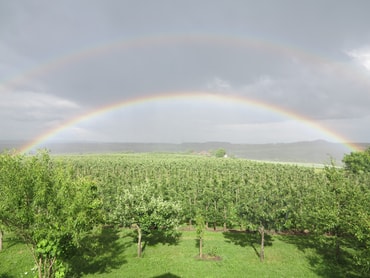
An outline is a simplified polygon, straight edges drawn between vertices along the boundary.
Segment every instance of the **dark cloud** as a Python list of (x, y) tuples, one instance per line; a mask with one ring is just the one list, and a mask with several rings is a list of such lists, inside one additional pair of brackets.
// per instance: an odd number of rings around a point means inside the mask
[[(167, 102), (162, 105), (152, 103), (144, 109), (139, 105), (128, 114), (124, 111), (101, 124), (105, 117), (96, 118), (86, 125), (65, 132), (63, 139), (76, 132), (82, 140), (84, 135), (99, 140), (146, 141), (202, 141), (227, 140), (237, 142), (250, 141), (292, 141), (301, 139), (293, 129), (302, 129), (285, 117), (267, 110), (269, 105), (309, 118), (354, 141), (370, 141), (369, 135), (364, 132), (364, 124), (369, 124), (370, 36), (368, 11), (370, 6), (368, 1), (274, 1), (94, 1), (81, 0), (60, 2), (34, 1), (12, 1), (0, 3), (0, 89), (2, 95), (0, 129), (8, 131), (2, 136), (7, 139), (32, 138), (77, 116), (106, 105), (152, 94), (198, 91), (240, 97), (265, 103), (265, 109), (256, 109), (244, 102), (240, 107), (233, 101), (233, 108), (212, 102), (206, 104)], [(330, 139), (321, 134), (306, 131), (310, 139)], [(278, 129), (286, 131), (279, 137), (274, 136)]]

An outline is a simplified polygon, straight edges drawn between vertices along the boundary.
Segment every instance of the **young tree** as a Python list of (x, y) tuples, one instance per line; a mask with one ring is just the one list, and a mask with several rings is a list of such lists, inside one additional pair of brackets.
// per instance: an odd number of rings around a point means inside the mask
[(4, 225), (9, 230), (14, 232), (28, 246), (31, 251), (38, 270), (38, 277), (63, 277), (66, 273), (66, 268), (68, 264), (68, 254), (73, 248), (78, 247), (82, 239), (89, 234), (95, 225), (99, 216), (100, 204), (94, 184), (90, 179), (75, 176), (68, 170), (59, 166), (53, 162), (47, 152), (40, 152), (32, 157), (7, 153), (0, 156), (0, 225)]
[(132, 226), (136, 229), (138, 237), (137, 246), (137, 254), (140, 258), (142, 254), (142, 239), (143, 235), (150, 235), (154, 230), (164, 232), (164, 234), (168, 236), (172, 235), (179, 223), (181, 214), (181, 207), (176, 203), (168, 201), (164, 201), (161, 197), (156, 197), (149, 183), (146, 184), (135, 186), (129, 189), (125, 189), (118, 197), (119, 199), (118, 204), (119, 206), (116, 212), (120, 223), (122, 223), (128, 226)]
[(265, 255), (264, 249), (265, 245), (265, 233), (266, 229), (276, 229), (280, 227), (285, 219), (284, 217), (285, 205), (282, 196), (279, 196), (279, 189), (275, 179), (273, 176), (262, 176), (262, 179), (257, 181), (249, 186), (246, 191), (247, 197), (239, 206), (239, 215), (242, 221), (244, 221), (250, 229), (258, 231), (261, 237), (260, 250), (260, 262), (264, 261)]
[(203, 256), (203, 243), (205, 228), (206, 228), (205, 225), (204, 217), (198, 212), (196, 216), (196, 231), (197, 237), (199, 241), (199, 258), (202, 258)]

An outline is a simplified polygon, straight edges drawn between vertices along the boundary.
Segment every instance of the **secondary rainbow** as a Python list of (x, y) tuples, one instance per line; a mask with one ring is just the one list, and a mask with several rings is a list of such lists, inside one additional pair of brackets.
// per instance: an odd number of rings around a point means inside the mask
[(214, 93), (201, 91), (188, 91), (186, 92), (172, 92), (139, 97), (125, 100), (103, 106), (68, 120), (54, 128), (53, 128), (42, 134), (19, 149), (19, 153), (26, 153), (36, 148), (59, 133), (78, 124), (88, 119), (91, 119), (112, 111), (126, 108), (126, 107), (139, 105), (145, 103), (167, 100), (185, 100), (220, 101), (229, 102), (239, 104), (240, 104), (265, 110), (301, 123), (308, 128), (310, 128), (317, 131), (326, 137), (336, 142), (339, 142), (352, 151), (360, 151), (359, 147), (349, 141), (341, 135), (320, 125), (308, 118), (296, 113), (271, 104), (248, 98), (238, 95), (223, 95), (218, 93)]
[[(83, 47), (76, 51), (70, 52), (55, 58), (53, 57), (39, 65), (0, 82), (0, 92), (9, 93), (19, 85), (28, 80), (77, 62), (93, 57), (116, 51), (128, 50), (133, 49), (168, 45), (185, 44), (201, 44), (201, 43), (251, 48), (269, 52), (275, 52), (279, 54), (291, 54), (302, 59), (303, 61), (312, 65), (324, 64), (335, 68), (342, 77), (356, 80), (365, 83), (367, 87), (369, 84), (368, 80), (357, 74), (348, 70), (346, 67), (322, 57), (308, 52), (304, 50), (279, 43), (256, 38), (249, 38), (234, 36), (199, 34), (180, 35), (162, 35), (156, 36), (121, 39)], [(172, 92), (129, 99), (103, 106), (66, 121), (62, 124), (42, 134), (21, 148), (21, 152), (26, 152), (36, 147), (60, 132), (78, 123), (90, 118), (96, 117), (106, 112), (142, 103), (167, 99), (205, 99), (212, 100), (221, 99), (225, 101), (241, 103), (276, 113), (297, 121), (314, 130), (318, 131), (327, 137), (346, 146), (351, 150), (356, 151), (360, 149), (354, 144), (349, 143), (342, 135), (336, 133), (297, 113), (285, 110), (279, 107), (270, 104), (247, 98), (235, 95), (231, 96), (224, 96), (212, 94), (208, 92)]]
[(126, 51), (136, 49), (152, 47), (159, 47), (171, 45), (186, 45), (207, 44), (212, 45), (256, 49), (270, 53), (276, 53), (280, 55), (288, 54), (299, 58), (306, 63), (313, 65), (317, 65), (321, 64), (334, 69), (339, 76), (363, 83), (367, 86), (369, 86), (368, 78), (357, 72), (353, 72), (349, 70), (344, 66), (326, 58), (296, 47), (280, 43), (257, 38), (247, 38), (245, 37), (213, 34), (202, 34), (170, 35), (161, 35), (142, 37), (137, 37), (114, 40), (102, 43), (98, 43), (80, 48), (70, 52), (60, 54), (56, 57), (51, 57), (37, 66), (26, 69), (19, 73), (6, 79), (0, 80), (0, 92), (5, 93), (10, 92), (19, 85), (27, 81), (57, 70), (66, 66), (95, 57), (118, 51)]

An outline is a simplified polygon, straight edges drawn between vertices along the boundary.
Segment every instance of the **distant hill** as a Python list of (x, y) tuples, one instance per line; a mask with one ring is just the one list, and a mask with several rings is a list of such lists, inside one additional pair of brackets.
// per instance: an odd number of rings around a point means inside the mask
[[(163, 143), (113, 143), (91, 142), (48, 143), (39, 147), (46, 148), (50, 150), (52, 154), (77, 154), (100, 153), (137, 152), (167, 152), (171, 153), (178, 152), (195, 153), (208, 155), (211, 151), (221, 148), (225, 149), (229, 157), (235, 157), (256, 160), (283, 162), (328, 164), (332, 158), (339, 166), (344, 155), (349, 152), (347, 148), (341, 144), (337, 143), (332, 143), (322, 140), (290, 143), (262, 144), (236, 144), (225, 142), (184, 143), (179, 144)], [(0, 151), (14, 149), (19, 149), (26, 142), (16, 141), (0, 141)], [(370, 146), (370, 143), (357, 144), (364, 149)]]

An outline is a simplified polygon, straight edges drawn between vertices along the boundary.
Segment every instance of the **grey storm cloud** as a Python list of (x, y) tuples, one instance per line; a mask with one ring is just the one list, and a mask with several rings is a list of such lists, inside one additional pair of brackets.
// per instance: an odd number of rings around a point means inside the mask
[[(32, 0), (0, 2), (0, 117), (1, 139), (32, 139), (63, 124), (72, 118), (116, 102), (165, 93), (202, 92), (245, 99), (244, 105), (220, 106), (219, 102), (206, 103), (169, 101), (161, 104), (157, 102), (98, 117), (87, 123), (80, 123), (60, 137), (67, 140), (74, 139), (120, 141), (206, 141), (225, 140), (233, 142), (274, 142), (307, 139), (328, 139), (315, 132), (298, 136), (297, 125), (288, 118), (269, 111), (269, 106), (300, 115), (353, 141), (370, 141), (369, 134), (363, 131), (370, 122), (370, 93), (370, 36), (368, 11), (370, 7), (369, 1), (257, 1), (90, 1), (85, 0), (56, 2)], [(266, 108), (258, 109), (247, 104), (248, 100), (264, 103)], [(285, 131), (285, 136), (276, 136), (276, 130)], [(73, 136), (77, 129), (80, 137)]]

